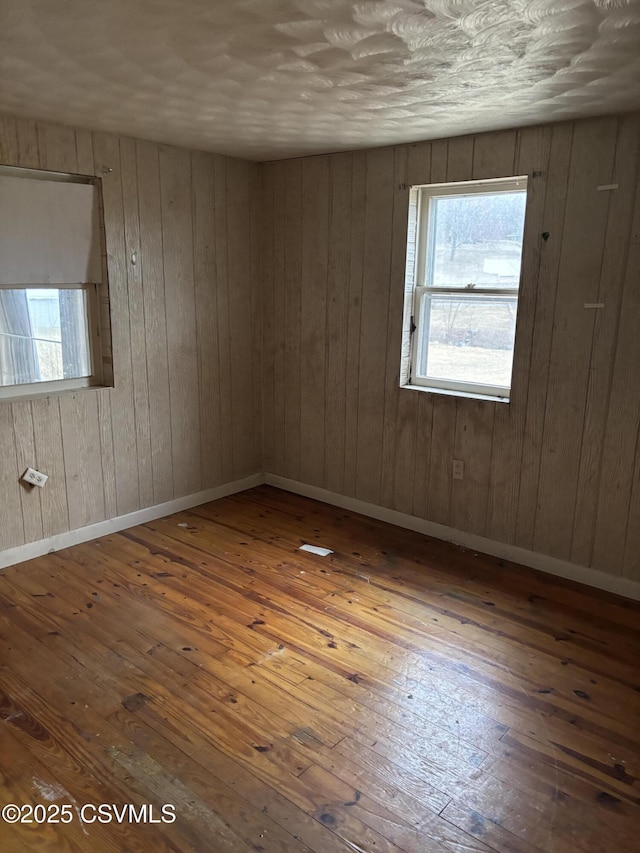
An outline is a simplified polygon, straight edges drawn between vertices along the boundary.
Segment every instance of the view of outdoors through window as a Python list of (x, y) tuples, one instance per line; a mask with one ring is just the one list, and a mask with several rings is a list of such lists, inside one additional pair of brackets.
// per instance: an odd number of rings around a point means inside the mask
[(429, 336), (422, 348), (422, 375), (440, 379), (508, 387), (510, 385), (517, 304), (516, 299), (484, 297), (471, 298), (467, 296), (454, 300), (433, 295), (424, 299), (424, 307), (430, 306), (430, 322), (423, 325), (424, 334)]
[(29, 288), (25, 289), (0, 289), (0, 363), (2, 367), (0, 385), (11, 385), (85, 377), (91, 374), (88, 339), (86, 293), (83, 289)]
[(429, 256), (431, 267), (428, 285), (435, 287), (468, 287), (517, 288), (519, 281), (526, 194), (523, 190), (514, 192), (462, 194), (449, 197), (436, 197), (431, 199), (432, 235)]
[(511, 378), (526, 198), (526, 190), (501, 191), (487, 190), (486, 184), (482, 189), (453, 195), (426, 195), (423, 216), (427, 215), (423, 272), (423, 285), (416, 288), (418, 299), (417, 357), (414, 362), (415, 378), (455, 384), (466, 383), (509, 389)]

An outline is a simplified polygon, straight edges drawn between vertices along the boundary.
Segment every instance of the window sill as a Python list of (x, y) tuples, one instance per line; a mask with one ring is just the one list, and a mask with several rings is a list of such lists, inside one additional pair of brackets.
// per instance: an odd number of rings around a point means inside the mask
[(400, 384), (400, 388), (417, 391), (447, 396), (468, 398), (469, 399), (509, 404), (511, 398), (483, 394), (474, 392), (448, 389), (429, 386), (410, 384)]
[(33, 400), (41, 400), (54, 397), (69, 396), (91, 392), (102, 391), (112, 389), (112, 385), (93, 384), (73, 387), (49, 389), (44, 389), (41, 391), (31, 391), (20, 393), (2, 393), (2, 391), (9, 392), (9, 388), (18, 387), (20, 386), (8, 386), (0, 387), (0, 405), (6, 403), (27, 402)]

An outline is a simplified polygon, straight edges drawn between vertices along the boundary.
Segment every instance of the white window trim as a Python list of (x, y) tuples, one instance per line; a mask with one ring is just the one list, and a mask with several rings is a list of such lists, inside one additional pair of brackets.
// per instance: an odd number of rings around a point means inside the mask
[(509, 403), (511, 387), (478, 383), (436, 379), (429, 377), (422, 378), (417, 375), (416, 364), (419, 352), (416, 335), (421, 319), (422, 304), (427, 295), (454, 295), (458, 298), (504, 297), (508, 299), (515, 299), (517, 307), (520, 287), (498, 288), (481, 288), (472, 291), (466, 288), (442, 287), (432, 287), (426, 284), (427, 253), (430, 241), (429, 229), (433, 228), (433, 218), (428, 217), (429, 203), (432, 197), (444, 198), (469, 193), (470, 189), (496, 193), (527, 189), (528, 177), (524, 175), (502, 178), (422, 185), (413, 185), (410, 189), (415, 195), (416, 213), (415, 234), (408, 234), (407, 246), (414, 245), (416, 255), (411, 259), (408, 250), (405, 283), (405, 319), (404, 323), (400, 385), (409, 389)]

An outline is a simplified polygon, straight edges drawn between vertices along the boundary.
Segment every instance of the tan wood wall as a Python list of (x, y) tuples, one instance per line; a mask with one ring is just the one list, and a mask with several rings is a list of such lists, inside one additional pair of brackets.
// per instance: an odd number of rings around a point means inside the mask
[[(112, 307), (115, 388), (0, 405), (0, 550), (194, 492), (263, 470), (615, 574), (640, 579), (640, 205), (638, 191), (639, 116), (623, 116), (262, 165), (150, 143), (8, 118), (0, 119), (0, 162), (104, 176), (103, 188)], [(408, 184), (502, 176), (542, 172), (531, 179), (512, 401), (509, 406), (400, 390), (398, 384)], [(44, 490), (25, 491), (17, 476), (32, 463), (52, 477)], [(465, 480), (452, 481), (451, 459), (465, 460)], [(265, 332), (263, 383), (259, 375), (261, 332)], [(604, 311), (584, 310), (584, 302), (606, 302)], [(262, 172), (262, 222), (256, 199)], [(619, 183), (616, 191), (597, 191), (597, 185)]]
[[(102, 176), (111, 304), (114, 388), (11, 403), (0, 401), (0, 550), (79, 527), (231, 481), (262, 469), (260, 361), (259, 248), (256, 196), (259, 188), (258, 165), (131, 139), (0, 117), (0, 163)], [(17, 480), (28, 464), (37, 467), (51, 477), (44, 489), (25, 490)], [(139, 258), (135, 266), (129, 262), (134, 250)]]
[[(619, 575), (640, 579), (640, 277), (639, 116), (624, 116), (266, 164), (263, 168), (263, 233), (265, 466), (267, 471), (447, 525)], [(398, 388), (408, 194), (408, 184), (507, 176), (542, 172), (530, 180), (512, 398), (510, 405), (435, 395)], [(450, 474), (453, 458), (465, 461), (465, 480), (455, 482)], [(606, 303), (605, 310), (585, 310), (584, 303)], [(597, 191), (597, 185), (619, 183), (616, 191)]]

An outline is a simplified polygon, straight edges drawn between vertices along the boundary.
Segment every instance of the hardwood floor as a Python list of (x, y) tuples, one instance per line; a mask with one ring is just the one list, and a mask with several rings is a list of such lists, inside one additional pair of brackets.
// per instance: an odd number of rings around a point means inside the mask
[[(636, 851), (640, 829), (640, 606), (265, 486), (0, 572), (0, 803), (69, 807), (70, 823), (0, 825), (0, 851), (16, 851), (270, 851), (452, 853), (533, 853), (622, 853)], [(176, 822), (116, 822), (119, 809), (128, 804), (160, 821), (162, 804), (175, 805)], [(326, 546), (336, 553), (324, 558), (297, 550), (303, 542)], [(95, 820), (99, 803), (112, 804), (109, 824)]]

